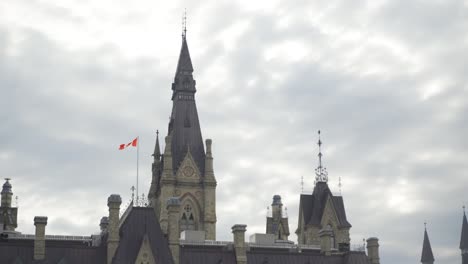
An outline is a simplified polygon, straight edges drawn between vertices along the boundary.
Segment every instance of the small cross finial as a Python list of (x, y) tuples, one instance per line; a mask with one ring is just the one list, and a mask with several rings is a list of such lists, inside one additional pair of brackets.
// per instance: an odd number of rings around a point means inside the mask
[(466, 206), (464, 205), (462, 207), (463, 209), (464, 215), (465, 213)]
[(159, 136), (159, 130), (156, 131), (157, 136)]
[(11, 180), (11, 178), (7, 178), (9, 177), (5, 178), (3, 178), (7, 181)]
[(424, 224), (426, 230), (427, 228), (427, 222), (425, 220)]

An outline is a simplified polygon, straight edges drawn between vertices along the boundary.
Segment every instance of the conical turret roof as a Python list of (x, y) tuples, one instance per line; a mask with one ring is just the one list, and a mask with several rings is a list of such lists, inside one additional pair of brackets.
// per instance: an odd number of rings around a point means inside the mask
[(428, 235), (427, 230), (428, 229), (425, 229), (424, 236), (423, 246), (421, 258), (421, 262), (424, 263), (432, 263), (434, 262), (434, 258), (431, 246)]
[(464, 211), (462, 226), (461, 238), (460, 243), (460, 249), (468, 249), (468, 223), (466, 215), (466, 214)]

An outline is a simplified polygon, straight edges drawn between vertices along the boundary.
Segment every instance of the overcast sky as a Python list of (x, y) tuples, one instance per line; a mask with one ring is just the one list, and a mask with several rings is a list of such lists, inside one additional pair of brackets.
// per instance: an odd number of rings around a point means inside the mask
[(185, 7), (188, 13), (188, 41), (197, 80), (197, 105), (204, 138), (212, 138), (217, 186), (217, 239), (232, 240), (231, 225), (247, 224), (248, 234), (265, 231), (266, 207), (270, 205), (274, 194), (280, 194), (288, 211), (291, 233), (296, 229), (302, 175), (305, 181), (304, 192), (312, 192), (317, 160), (317, 130), (322, 130), (324, 165), (328, 168), (331, 190), (339, 194), (338, 179), (342, 180), (342, 192), (351, 228), (352, 244), (361, 244), (363, 238), (376, 236), (380, 239), (381, 263), (417, 264), (420, 258), (425, 220), (437, 263), (452, 264), (461, 263), (459, 247), (463, 204), (467, 203), (468, 169), (468, 74), (468, 0), (392, 0), (224, 1), (214, 0), (200, 1), (98, 0), (1, 0), (0, 8), (0, 177), (12, 177), (13, 193), (19, 197), (19, 232), (34, 233), (33, 217), (37, 215), (49, 216), (47, 234), (87, 235), (97, 232), (100, 218), (107, 214), (107, 196), (117, 192), (127, 202), (131, 195), (130, 187), (135, 184), (136, 154), (134, 149), (118, 151), (117, 146), (140, 135), (140, 192), (148, 192), (156, 130), (160, 129), (165, 137), (171, 108), (171, 88), (181, 44), (181, 17)]

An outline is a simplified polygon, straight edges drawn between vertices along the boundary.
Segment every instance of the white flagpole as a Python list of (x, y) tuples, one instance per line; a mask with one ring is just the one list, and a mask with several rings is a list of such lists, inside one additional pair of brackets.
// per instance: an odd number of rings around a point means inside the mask
[(139, 172), (138, 173), (139, 169), (139, 147), (140, 143), (139, 140), (139, 136), (137, 136), (137, 170), (136, 177), (137, 175), (136, 182), (136, 191), (137, 201), (139, 196), (139, 194), (138, 189), (139, 191), (139, 174), (138, 176)]

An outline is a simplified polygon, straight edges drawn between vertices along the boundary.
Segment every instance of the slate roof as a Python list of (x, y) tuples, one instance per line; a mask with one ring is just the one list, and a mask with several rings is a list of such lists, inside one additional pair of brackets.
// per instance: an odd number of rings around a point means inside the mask
[(91, 246), (84, 242), (80, 241), (62, 241), (46, 240), (46, 259), (42, 261), (33, 261), (34, 251), (34, 240), (16, 239), (6, 239), (4, 240), (0, 240), (0, 248), (1, 264), (8, 264), (20, 263), (25, 264), (39, 264), (37, 263), (52, 264), (64, 263), (71, 264), (81, 264), (85, 263), (92, 264), (101, 264), (105, 262), (106, 252), (106, 246), (101, 246), (97, 247)]
[(250, 264), (322, 264), (369, 264), (368, 259), (364, 252), (350, 252), (328, 256), (323, 255), (317, 250), (309, 250), (301, 252), (290, 252), (289, 249), (283, 249), (269, 248), (261, 249), (256, 248), (247, 253), (247, 263)]
[[(370, 264), (367, 257), (364, 252), (350, 252), (335, 254), (331, 256), (326, 256), (318, 250), (305, 250), (301, 252), (292, 252), (287, 248), (250, 247), (247, 251), (247, 263), (250, 264)], [(236, 264), (236, 259), (232, 243), (231, 247), (227, 246), (186, 245), (181, 246), (180, 251), (180, 264)]]
[(163, 234), (160, 228), (159, 222), (156, 218), (153, 208), (147, 207), (132, 207), (120, 228), (120, 241), (114, 257), (112, 263), (120, 264), (121, 263), (135, 263), (141, 244), (146, 233), (148, 236), (153, 255), (157, 264), (172, 264), (173, 262), (167, 239)]
[(172, 86), (173, 94), (172, 98), (173, 102), (172, 112), (168, 128), (168, 134), (172, 134), (172, 140), (171, 144), (172, 150), (173, 168), (176, 172), (185, 157), (189, 148), (192, 156), (201, 174), (204, 175), (205, 159), (205, 152), (195, 100), (195, 92), (196, 94), (195, 81), (192, 75), (193, 69), (186, 39), (187, 38), (183, 37), (182, 45), (175, 77)]
[(189, 245), (185, 245), (180, 247), (180, 264), (236, 264), (236, 259), (234, 250), (231, 248), (215, 246), (205, 246)]
[(468, 249), (468, 224), (466, 214), (464, 213), (462, 225), (461, 237), (460, 244), (460, 249)]
[(341, 196), (334, 196), (331, 192), (326, 182), (317, 182), (312, 195), (305, 194), (301, 194), (300, 201), (300, 208), (303, 212), (304, 222), (307, 225), (312, 225), (319, 226), (323, 215), (328, 196), (331, 196), (331, 199), (336, 212), (340, 227), (351, 227), (351, 224), (347, 220), (343, 199)]
[(427, 231), (425, 228), (424, 236), (423, 247), (421, 257), (421, 262), (424, 263), (432, 263), (434, 262), (434, 258), (430, 242), (428, 236)]

